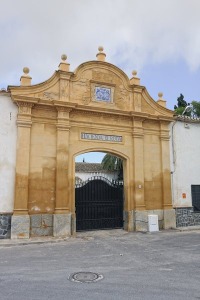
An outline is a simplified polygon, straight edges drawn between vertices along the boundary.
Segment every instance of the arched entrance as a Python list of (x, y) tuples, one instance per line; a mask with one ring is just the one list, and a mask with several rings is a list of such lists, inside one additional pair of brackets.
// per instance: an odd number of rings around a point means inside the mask
[(12, 99), (18, 106), (19, 110), (17, 122), (18, 130), (14, 210), (11, 234), (13, 238), (29, 237), (31, 232), (40, 233), (42, 228), (47, 233), (51, 232), (55, 236), (66, 236), (76, 233), (75, 190), (74, 157), (80, 153), (95, 151), (101, 151), (115, 154), (124, 159), (124, 203), (123, 207), (124, 221), (124, 229), (130, 231), (148, 231), (148, 214), (158, 214), (160, 228), (172, 228), (175, 223), (175, 213), (172, 208), (171, 191), (169, 139), (169, 126), (173, 118), (173, 112), (165, 108), (165, 102), (162, 98), (155, 102), (144, 87), (140, 85), (140, 80), (134, 75), (130, 80), (125, 73), (117, 67), (105, 61), (105, 55), (101, 49), (97, 56), (97, 61), (90, 61), (82, 64), (73, 72), (69, 72), (69, 64), (65, 61), (61, 61), (59, 68), (50, 79), (40, 84), (31, 86), (31, 77), (25, 73), (21, 78), (21, 87), (9, 87)]
[[(73, 169), (73, 181), (72, 185), (73, 193), (72, 211), (73, 233), (77, 231), (88, 230), (108, 229), (115, 228), (121, 228), (128, 230), (131, 224), (128, 220), (127, 216), (128, 204), (128, 198), (130, 194), (130, 185), (127, 181), (129, 171), (127, 167), (127, 162), (129, 159), (126, 154), (120, 152), (115, 149), (110, 148), (105, 144), (100, 148), (89, 147), (85, 149), (85, 141), (83, 144), (79, 142), (80, 151), (79, 151), (73, 155), (73, 159), (74, 163), (72, 167)], [(123, 178), (118, 177), (119, 171), (114, 176), (110, 174), (100, 171), (95, 174), (91, 172), (91, 176), (84, 177), (83, 183), (79, 180), (76, 181), (75, 164), (75, 159), (78, 155), (93, 152), (101, 152), (120, 158), (123, 164)], [(82, 166), (87, 163), (83, 162)]]
[[(75, 202), (76, 224), (76, 231), (106, 229), (123, 228), (124, 193), (123, 182), (123, 160), (120, 158), (113, 155), (104, 153), (90, 152), (90, 154), (85, 154), (88, 158), (90, 162), (86, 162), (84, 155), (78, 156), (77, 160), (84, 157), (82, 162), (75, 162)], [(96, 153), (96, 157), (91, 155)]]
[(106, 229), (123, 228), (123, 182), (117, 181), (110, 181), (102, 176), (93, 176), (85, 182), (77, 184), (76, 183), (75, 190), (76, 220), (76, 230), (79, 231), (91, 230)]

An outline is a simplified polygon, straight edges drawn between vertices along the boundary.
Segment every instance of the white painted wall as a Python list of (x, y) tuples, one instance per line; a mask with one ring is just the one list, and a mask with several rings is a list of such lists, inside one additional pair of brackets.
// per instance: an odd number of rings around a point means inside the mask
[[(171, 132), (171, 161), (172, 181), (172, 191), (173, 203), (174, 207), (192, 207), (191, 186), (192, 184), (200, 185), (200, 122), (193, 123), (188, 121), (185, 122), (181, 121), (176, 121)], [(186, 194), (186, 198), (184, 200), (183, 196), (184, 192)]]
[(15, 176), (16, 154), (17, 129), (16, 124), (17, 113), (18, 109), (16, 105), (12, 101), (9, 94), (0, 92), (0, 213), (11, 212), (13, 211), (14, 195)]
[(106, 178), (110, 181), (115, 180), (117, 180), (118, 176), (118, 172), (111, 172), (109, 173), (108, 171), (104, 173), (102, 172), (77, 172), (76, 171), (75, 176), (80, 178), (83, 181), (85, 181), (90, 178), (94, 176), (101, 176)]

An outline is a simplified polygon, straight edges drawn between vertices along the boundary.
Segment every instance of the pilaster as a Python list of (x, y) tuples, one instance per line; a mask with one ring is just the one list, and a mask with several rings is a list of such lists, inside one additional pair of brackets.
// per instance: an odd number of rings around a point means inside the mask
[(58, 113), (57, 122), (57, 146), (56, 169), (56, 194), (55, 213), (57, 214), (68, 213), (69, 211), (68, 187), (68, 172), (69, 138), (69, 133), (70, 129), (69, 118), (69, 113), (71, 109), (65, 107), (59, 106), (57, 106)]
[(30, 144), (31, 124), (32, 126), (31, 117), (31, 110), (34, 104), (31, 103), (23, 102), (19, 101), (21, 102), (17, 102), (19, 109), (18, 117), (17, 122), (18, 131), (17, 142), (16, 168), (15, 191), (14, 214), (20, 215), (24, 214), (28, 214), (28, 183), (29, 171), (30, 149)]
[(161, 152), (161, 156), (162, 176), (162, 188), (163, 204), (163, 208), (166, 209), (172, 209), (171, 187), (170, 160), (170, 153), (169, 138), (170, 140), (169, 133), (169, 123), (165, 121), (160, 121), (160, 138)]
[(71, 73), (69, 69), (70, 69), (70, 65), (67, 61), (67, 57), (64, 53), (61, 57), (61, 62), (59, 65), (59, 73), (60, 79), (59, 83), (60, 95), (60, 100), (62, 101), (69, 102), (69, 98), (70, 90), (69, 92), (70, 84), (70, 77), (72, 73)]
[(34, 104), (20, 101), (17, 104), (19, 108), (17, 123), (18, 130), (17, 143), (16, 168), (15, 189), (14, 212), (12, 217), (11, 228), (11, 238), (29, 238), (30, 228), (30, 219), (28, 213), (28, 193), (29, 171), (30, 150), (30, 146), (31, 124), (32, 126), (31, 117), (31, 110)]
[(144, 141), (143, 122), (144, 118), (134, 118), (133, 116), (133, 134), (132, 132), (133, 138), (133, 152), (134, 162), (133, 160), (134, 168), (135, 188), (135, 209), (138, 210), (145, 210), (144, 188), (144, 149), (143, 151), (144, 145)]
[(71, 214), (69, 210), (69, 187), (68, 170), (69, 148), (69, 135), (70, 131), (69, 114), (71, 110), (67, 107), (57, 106), (58, 115), (57, 120), (57, 146), (56, 169), (56, 195), (55, 212), (53, 220), (53, 235), (58, 237), (59, 236), (66, 236), (71, 235)]
[(71, 73), (66, 71), (67, 72), (60, 72), (60, 100), (62, 101), (69, 102), (70, 100), (69, 93), (70, 95), (70, 79)]

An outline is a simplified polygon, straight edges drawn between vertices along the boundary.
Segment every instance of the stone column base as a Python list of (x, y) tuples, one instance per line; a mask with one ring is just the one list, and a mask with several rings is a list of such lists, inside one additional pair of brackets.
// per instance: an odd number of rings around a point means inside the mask
[(77, 215), (73, 214), (71, 216), (71, 235), (75, 237), (76, 235), (76, 216)]
[(11, 239), (28, 239), (30, 235), (30, 216), (28, 215), (13, 215), (11, 221)]
[(53, 215), (51, 214), (33, 214), (35, 215), (30, 215), (30, 236), (33, 237), (48, 236), (52, 236), (53, 234)]
[(175, 210), (173, 209), (162, 210), (160, 209), (161, 210), (157, 210), (129, 211), (125, 211), (124, 214), (124, 229), (128, 231), (137, 231), (146, 232), (149, 230), (148, 225), (148, 215), (154, 214), (159, 216), (158, 217), (159, 225), (159, 229), (167, 229), (176, 228), (176, 217)]
[(147, 232), (148, 230), (148, 211), (144, 211), (146, 210), (142, 211), (135, 211), (135, 229), (136, 231)]
[(164, 211), (164, 229), (172, 229), (176, 228), (176, 214), (174, 209), (167, 209), (165, 210)]
[(54, 214), (53, 217), (53, 236), (56, 237), (64, 237), (71, 236), (71, 213), (67, 214)]
[(129, 232), (134, 231), (135, 229), (135, 224), (134, 211), (132, 210), (130, 211), (124, 211), (124, 230), (128, 231)]

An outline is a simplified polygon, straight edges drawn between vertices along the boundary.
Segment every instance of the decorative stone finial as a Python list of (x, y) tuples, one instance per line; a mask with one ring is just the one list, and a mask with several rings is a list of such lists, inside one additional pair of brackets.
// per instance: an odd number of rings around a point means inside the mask
[(24, 67), (23, 70), (24, 74), (21, 76), (20, 81), (21, 86), (27, 86), (31, 85), (31, 80), (32, 78), (28, 75), (30, 71), (28, 67)]
[(136, 77), (137, 76), (137, 72), (138, 71), (134, 70), (132, 72), (133, 77)]
[(163, 107), (166, 107), (166, 102), (163, 98), (163, 94), (164, 93), (160, 92), (158, 94), (159, 100), (158, 98), (157, 103)]
[(61, 57), (62, 61), (66, 61), (67, 60), (67, 56), (68, 55), (65, 54), (61, 55)]
[(134, 70), (132, 72), (133, 77), (130, 79), (130, 84), (133, 85), (140, 85), (140, 78), (137, 77), (137, 72), (138, 71)]
[(104, 48), (101, 46), (98, 47), (99, 52), (103, 52)]
[(69, 69), (70, 65), (71, 64), (67, 63), (67, 55), (66, 54), (62, 54), (61, 57), (61, 61), (59, 65), (59, 70), (63, 71), (67, 71), (68, 73)]
[(97, 53), (96, 58), (97, 56), (97, 60), (101, 61), (105, 61), (106, 54), (102, 51), (105, 49), (101, 46), (98, 47), (99, 53)]
[(25, 75), (29, 74), (30, 71), (28, 67), (24, 67), (23, 70), (23, 71)]

